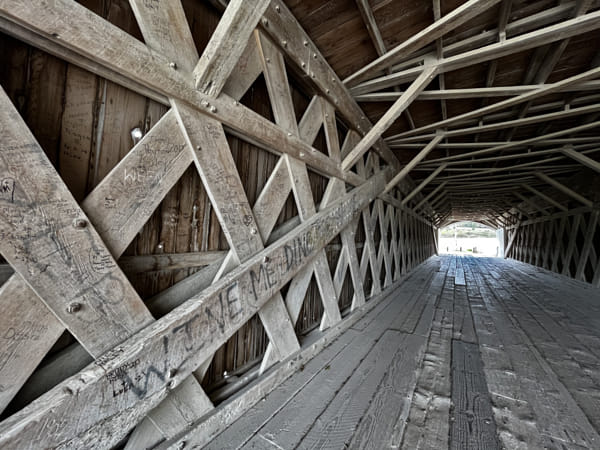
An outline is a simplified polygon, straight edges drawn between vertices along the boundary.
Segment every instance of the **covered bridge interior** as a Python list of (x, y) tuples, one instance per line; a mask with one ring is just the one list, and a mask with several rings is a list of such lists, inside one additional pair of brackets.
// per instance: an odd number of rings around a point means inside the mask
[[(600, 444), (600, 167), (600, 1), (591, 0), (0, 0), (0, 448), (489, 448), (598, 448)], [(438, 255), (438, 229), (464, 219), (500, 230), (502, 259)]]

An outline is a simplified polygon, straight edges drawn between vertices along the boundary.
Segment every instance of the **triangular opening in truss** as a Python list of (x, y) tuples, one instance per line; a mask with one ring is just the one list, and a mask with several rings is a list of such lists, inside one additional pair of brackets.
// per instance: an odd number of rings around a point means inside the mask
[(258, 314), (255, 314), (225, 343), (216, 351), (201, 383), (206, 392), (210, 396), (218, 395), (219, 390), (251, 369), (259, 365), (269, 342), (268, 338)]
[[(157, 295), (196, 272), (201, 271), (207, 260), (201, 257), (202, 265), (195, 263), (189, 254), (210, 251), (224, 251), (228, 249), (228, 244), (224, 237), (219, 223), (195, 166), (191, 165), (168, 193), (140, 231), (118, 262), (121, 267), (142, 299), (153, 299), (147, 305), (155, 317), (160, 317), (188, 298), (182, 298), (178, 301), (169, 302), (170, 307), (165, 307), (165, 303), (153, 297)], [(216, 257), (214, 263), (219, 263)], [(170, 256), (164, 258), (165, 253)]]
[(263, 117), (272, 122), (274, 122), (274, 116), (264, 76), (262, 72), (240, 100), (240, 103), (249, 108)]

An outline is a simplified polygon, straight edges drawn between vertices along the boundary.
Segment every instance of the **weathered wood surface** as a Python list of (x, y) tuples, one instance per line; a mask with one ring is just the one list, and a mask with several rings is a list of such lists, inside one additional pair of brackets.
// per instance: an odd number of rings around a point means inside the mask
[[(172, 114), (167, 114), (102, 181), (83, 202), (81, 206), (100, 235), (104, 243), (115, 258), (121, 255), (170, 189), (191, 162), (191, 155), (178, 129), (175, 118)], [(16, 315), (4, 314), (0, 320), (3, 329), (21, 329), (16, 320), (28, 324), (45, 324), (36, 334), (35, 344), (26, 339), (20, 340), (6, 353), (7, 363), (0, 371), (0, 378), (4, 387), (1, 395), (3, 409), (36, 367), (65, 328), (39, 300), (18, 276), (14, 276), (0, 289), (0, 304), (6, 304), (6, 311), (14, 305), (19, 305), (20, 313)], [(161, 155), (169, 155), (169, 164), (163, 164)]]
[[(57, 445), (64, 442), (70, 445), (86, 445), (104, 435), (106, 445), (116, 442), (172, 389), (176, 386), (210, 355), (288, 281), (303, 267), (297, 262), (286, 260), (286, 248), (302, 252), (302, 258), (309, 260), (330, 240), (345, 227), (385, 184), (385, 172), (346, 195), (331, 206), (309, 219), (288, 236), (250, 259), (228, 274), (222, 279), (157, 322), (144, 329), (124, 345), (110, 351), (79, 375), (69, 379), (30, 405), (0, 424), (0, 440), (3, 446), (15, 446), (35, 438), (29, 434), (43, 423), (62, 423), (61, 427), (51, 436), (43, 436), (43, 445)], [(28, 413), (33, 407), (37, 410), (35, 422)], [(76, 408), (80, 413), (76, 419), (68, 413)], [(199, 321), (207, 325), (192, 328), (192, 324)], [(103, 398), (110, 399), (106, 404)]]
[(79, 207), (4, 92), (0, 90), (0, 104), (2, 132), (1, 178), (10, 181), (11, 190), (3, 193), (0, 199), (3, 208), (0, 247), (2, 254), (52, 311), (92, 355), (99, 356), (153, 320), (134, 289), (119, 268), (87, 217)]
[[(278, 387), (256, 408), (243, 415), (209, 444), (206, 448), (344, 448), (491, 448), (596, 448), (599, 397), (594, 393), (599, 374), (598, 353), (592, 343), (600, 338), (595, 322), (600, 320), (600, 308), (589, 296), (594, 289), (571, 279), (565, 287), (558, 275), (517, 262), (502, 259), (443, 256), (431, 258), (415, 270), (411, 277), (398, 288), (392, 298), (335, 341), (331, 347)], [(454, 278), (457, 271), (464, 271), (465, 285), (455, 285)], [(577, 304), (566, 304), (560, 299), (569, 291)], [(390, 350), (380, 353), (389, 344)]]

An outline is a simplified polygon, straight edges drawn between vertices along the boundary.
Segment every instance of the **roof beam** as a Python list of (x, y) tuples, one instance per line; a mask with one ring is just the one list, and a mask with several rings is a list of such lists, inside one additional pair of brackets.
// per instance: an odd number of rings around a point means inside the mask
[[(555, 120), (564, 119), (575, 116), (593, 113), (600, 111), (600, 103), (576, 108), (567, 109), (555, 112), (501, 122), (478, 126), (448, 131), (443, 132), (446, 138), (450, 138), (481, 133), (515, 127), (525, 126), (542, 122), (546, 123)], [(399, 138), (399, 143), (431, 139), (433, 135), (429, 134), (430, 135), (413, 136), (406, 138)], [(396, 142), (393, 136), (385, 139), (392, 145)]]
[(562, 205), (555, 200), (534, 188), (526, 184), (521, 184), (522, 187), (528, 190), (535, 195), (541, 198), (547, 202), (551, 204), (557, 208), (563, 211), (568, 211), (568, 208), (563, 205)]
[(600, 121), (596, 121), (591, 123), (551, 133), (520, 141), (515, 141), (494, 147), (469, 152), (437, 159), (433, 160), (428, 160), (426, 164), (433, 163), (438, 163), (456, 160), (461, 160), (475, 156), (511, 149), (522, 147), (534, 143), (561, 136), (568, 134), (575, 133), (591, 129), (600, 126)]
[(424, 148), (397, 174), (389, 181), (385, 188), (384, 193), (386, 193), (393, 189), (397, 184), (409, 174), (411, 170), (431, 152), (444, 137), (440, 135), (435, 137), (434, 137), (432, 141)]
[(381, 56), (386, 53), (386, 49), (380, 32), (375, 19), (371, 8), (367, 0), (355, 0), (363, 21), (367, 29), (378, 55)]
[(401, 201), (402, 205), (405, 205), (426, 186), (446, 168), (447, 164), (442, 164), (433, 172), (425, 179), (414, 189)]
[(501, 0), (470, 0), (428, 27), (416, 34), (382, 56), (364, 67), (343, 81), (348, 86), (353, 86), (390, 67), (402, 58), (409, 55), (473, 18), (485, 11)]
[[(423, 101), (429, 101), (480, 98), (507, 97), (521, 95), (549, 86), (548, 84), (535, 84), (533, 85), (523, 85), (492, 87), (486, 87), (451, 89), (427, 90), (420, 93), (416, 100)], [(378, 92), (358, 95), (354, 98), (360, 102), (375, 102), (396, 101), (402, 94), (401, 90), (400, 92)], [(596, 91), (600, 90), (600, 81), (588, 81), (561, 89), (559, 92), (567, 92)]]
[(568, 187), (561, 183), (551, 178), (547, 175), (540, 172), (536, 172), (535, 175), (542, 180), (551, 185), (560, 191), (583, 204), (588, 207), (593, 207), (593, 202), (584, 197)]
[[(550, 43), (594, 30), (600, 28), (600, 11), (596, 11), (578, 17), (503, 41), (440, 60), (437, 64), (440, 73), (451, 71), (474, 65), (479, 63)], [(418, 67), (377, 78), (361, 84), (351, 89), (352, 93), (358, 95), (401, 84), (415, 79), (423, 71), (422, 67)]]
[(575, 160), (589, 168), (596, 171), (596, 172), (600, 172), (600, 163), (578, 151), (574, 150), (572, 146), (565, 146), (560, 149), (561, 152), (567, 156)]
[(561, 91), (564, 88), (600, 76), (600, 66), (587, 71), (535, 90), (494, 104), (435, 123), (396, 135), (392, 138), (397, 139), (404, 137), (414, 136), (427, 131), (435, 130), (457, 124), (465, 121), (483, 116), (490, 113), (503, 110), (518, 104), (532, 100)]
[(425, 68), (421, 74), (373, 127), (363, 138), (351, 152), (347, 155), (342, 164), (342, 170), (348, 171), (358, 160), (381, 136), (396, 120), (418, 95), (433, 79), (437, 74), (436, 64)]

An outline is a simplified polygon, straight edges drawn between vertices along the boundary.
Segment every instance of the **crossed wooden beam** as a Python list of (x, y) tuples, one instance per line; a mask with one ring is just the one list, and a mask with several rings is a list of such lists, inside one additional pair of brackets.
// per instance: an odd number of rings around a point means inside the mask
[[(242, 1), (231, 3), (204, 54), (198, 58), (179, 2), (157, 5), (131, 1), (148, 48), (74, 3), (64, 0), (33, 14), (33, 5), (9, 1), (0, 3), (5, 27), (36, 42), (45, 30), (60, 29), (41, 46), (71, 58), (73, 53), (87, 55), (84, 65), (101, 65), (99, 72), (127, 80), (126, 86), (154, 92), (153, 97), (170, 103), (171, 109), (79, 206), (54, 170), (4, 92), (1, 96), (3, 133), (3, 179), (12, 181), (9, 199), (5, 194), (2, 228), (6, 234), (0, 248), (17, 273), (0, 289), (0, 301), (15, 312), (2, 319), (10, 327), (15, 317), (44, 325), (35, 340), (13, 348), (0, 374), (7, 383), (1, 397), (6, 406), (66, 326), (96, 361), (77, 375), (62, 383), (33, 405), (49, 404), (42, 414), (47, 420), (59, 420), (65, 426), (51, 437), (54, 443), (83, 444), (93, 436), (111, 434), (105, 445), (118, 442), (124, 433), (146, 417), (132, 436), (127, 446), (152, 444), (171, 436), (213, 408), (191, 372), (203, 375), (215, 350), (257, 311), (270, 339), (262, 370), (300, 349), (293, 328), (313, 272), (325, 307), (323, 328), (341, 321), (337, 300), (348, 267), (355, 286), (352, 309), (365, 303), (363, 283), (367, 266), (371, 266), (374, 292), (378, 292), (381, 258), (386, 266), (385, 285), (392, 283), (391, 258), (396, 257), (396, 279), (400, 274), (400, 258), (412, 258), (402, 266), (405, 271), (426, 257), (425, 244), (400, 254), (398, 245), (388, 245), (384, 237), (399, 201), (388, 196), (378, 201), (375, 218), (367, 207), (382, 191), (392, 172), (370, 157), (363, 177), (340, 168), (342, 155), (335, 120), (335, 108), (323, 97), (316, 96), (299, 126), (294, 116), (283, 56), (267, 35), (254, 29), (269, 1), (250, 9)], [(196, 166), (231, 248), (209, 285), (178, 308), (156, 323), (115, 262), (173, 185), (192, 162)], [(225, 137), (224, 124), (267, 149), (285, 152), (253, 209), (249, 206)], [(264, 120), (236, 102), (262, 71), (265, 75), (277, 125)], [(290, 191), (294, 193), (302, 223), (267, 250), (263, 246)], [(3, 443), (43, 439), (45, 445), (52, 445), (45, 436), (20, 433), (33, 424), (27, 407), (0, 425)], [(307, 162), (332, 178), (318, 213), (308, 184)], [(371, 245), (362, 252), (367, 264), (358, 264), (353, 231), (362, 212)], [(343, 252), (332, 280), (323, 248), (336, 235), (341, 233)], [(325, 128), (329, 158), (310, 147), (321, 125)], [(378, 255), (371, 230), (379, 219), (382, 237)], [(285, 301), (280, 297), (280, 287), (293, 280)], [(142, 166), (148, 177), (126, 176)], [(407, 210), (407, 223), (415, 227), (417, 215)], [(230, 75), (242, 57), (244, 68)], [(346, 183), (359, 186), (346, 194)], [(355, 142), (348, 137), (345, 152)], [(83, 28), (74, 29), (66, 24), (77, 23)], [(419, 220), (419, 229), (429, 226)], [(229, 88), (232, 96), (220, 93)]]
[[(431, 60), (417, 71), (410, 68), (355, 87), (357, 95), (399, 80), (415, 80), (374, 127), (280, 0), (231, 1), (203, 54), (198, 56), (180, 3), (131, 1), (146, 46), (70, 0), (56, 0), (50, 5), (34, 5), (32, 1), (0, 0), (0, 29), (172, 107), (80, 206), (68, 191), (3, 91), (0, 95), (0, 119), (3, 142), (0, 164), (2, 179), (0, 230), (3, 234), (0, 249), (17, 273), (0, 288), (0, 303), (7, 313), (0, 320), (1, 329), (17, 326), (15, 318), (42, 325), (35, 340), (14, 343), (0, 369), (2, 407), (6, 406), (66, 327), (96, 361), (0, 425), (0, 444), (81, 445), (102, 435), (109, 446), (138, 424), (127, 446), (153, 445), (176, 434), (213, 408), (193, 373), (202, 378), (215, 351), (257, 312), (270, 339), (260, 371), (297, 352), (300, 347), (293, 328), (313, 273), (317, 282), (325, 311), (321, 328), (331, 327), (342, 319), (337, 302), (348, 269), (354, 286), (353, 309), (365, 304), (364, 284), (370, 270), (371, 294), (376, 294), (431, 254), (435, 239), (431, 223), (416, 214), (420, 208), (433, 209), (430, 200), (452, 180), (448, 178), (424, 198), (420, 191), (449, 166), (447, 160), (415, 188), (407, 175), (441, 142), (444, 134), (436, 134), (413, 161), (403, 169), (381, 136), (437, 75), (467, 63), (467, 57), (480, 62), (524, 46), (531, 47), (574, 35), (600, 26), (595, 12), (544, 30), (539, 38), (526, 35), (453, 57)], [(195, 279), (193, 295), (175, 298), (175, 309), (156, 322), (115, 262), (190, 163), (196, 166), (230, 247), (228, 254)], [(253, 208), (249, 205), (226, 139), (225, 130), (282, 156)], [(377, 70), (421, 49), (499, 0), (471, 0), (408, 42)], [(318, 91), (299, 123), (295, 117), (283, 54), (302, 71)], [(264, 74), (276, 123), (269, 122), (238, 102), (260, 74)], [(289, 193), (293, 193), (301, 222), (279, 240), (264, 248)], [(508, 101), (500, 109), (588, 81), (598, 75), (594, 72), (569, 81), (540, 87)], [(330, 178), (321, 205), (314, 205), (306, 166)], [(339, 233), (343, 248), (332, 278), (323, 248)], [(362, 215), (365, 245), (359, 262), (353, 235)], [(335, 115), (339, 112), (350, 128), (341, 149)], [(323, 126), (329, 155), (316, 151), (311, 145)], [(141, 166), (151, 175), (141, 180), (125, 176)], [(574, 160), (590, 162), (571, 148), (565, 150)], [(285, 300), (278, 291), (291, 280)], [(448, 217), (434, 214), (438, 224)], [(380, 243), (374, 241), (377, 223)], [(53, 426), (51, 437), (42, 431)]]

